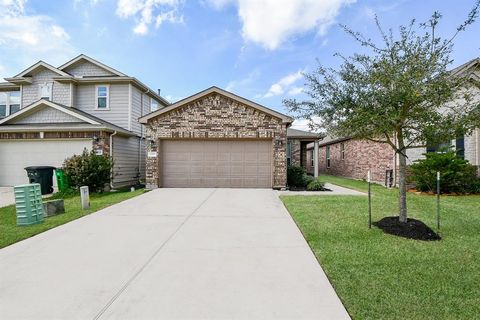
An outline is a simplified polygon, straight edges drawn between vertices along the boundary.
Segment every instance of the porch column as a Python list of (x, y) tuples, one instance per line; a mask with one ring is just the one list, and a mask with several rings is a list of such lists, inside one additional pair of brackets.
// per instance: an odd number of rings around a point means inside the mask
[(313, 157), (314, 161), (314, 177), (316, 178), (318, 177), (318, 173), (319, 159), (318, 160), (319, 154), (319, 145), (318, 140), (315, 140), (314, 143), (314, 153)]

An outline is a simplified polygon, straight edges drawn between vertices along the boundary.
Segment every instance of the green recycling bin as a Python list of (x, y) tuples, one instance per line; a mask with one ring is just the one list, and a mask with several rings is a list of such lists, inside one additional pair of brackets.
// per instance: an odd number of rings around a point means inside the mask
[(58, 189), (59, 191), (63, 191), (67, 190), (70, 186), (69, 183), (68, 178), (65, 174), (64, 170), (60, 168), (56, 168), (55, 170), (55, 174), (57, 182)]
[(36, 183), (32, 183), (34, 184), (29, 184), (14, 186), (14, 192), (16, 208), (16, 220), (18, 226), (23, 226), (35, 224), (43, 222), (44, 213), (43, 208), (40, 184)]
[(53, 192), (53, 171), (56, 167), (46, 166), (30, 166), (25, 168), (27, 175), (29, 179), (29, 183), (39, 183), (41, 187), (41, 195), (49, 194)]

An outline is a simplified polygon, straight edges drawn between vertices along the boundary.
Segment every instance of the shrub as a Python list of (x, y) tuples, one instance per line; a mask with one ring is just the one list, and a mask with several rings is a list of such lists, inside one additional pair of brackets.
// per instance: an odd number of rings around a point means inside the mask
[(307, 190), (310, 191), (323, 191), (325, 190), (323, 181), (322, 183), (319, 178), (315, 178), (317, 179), (313, 179), (307, 186)]
[(436, 176), (438, 170), (440, 173), (440, 190), (444, 193), (475, 193), (480, 191), (480, 180), (477, 176), (477, 169), (467, 161), (458, 157), (453, 151), (442, 153), (425, 153), (425, 159), (416, 161), (410, 168), (411, 172), (411, 181), (415, 183), (417, 190), (424, 191), (436, 191)]
[(303, 167), (294, 165), (293, 166), (289, 166), (287, 169), (287, 182), (289, 186), (294, 187), (306, 187), (307, 185), (307, 176), (306, 171)]
[(92, 192), (101, 192), (106, 184), (110, 182), (111, 176), (111, 171), (113, 164), (110, 158), (105, 155), (96, 155), (94, 151), (89, 152), (85, 148), (81, 155), (75, 155), (65, 160), (63, 166), (64, 171), (72, 186), (77, 188), (81, 186), (89, 186), (89, 190)]

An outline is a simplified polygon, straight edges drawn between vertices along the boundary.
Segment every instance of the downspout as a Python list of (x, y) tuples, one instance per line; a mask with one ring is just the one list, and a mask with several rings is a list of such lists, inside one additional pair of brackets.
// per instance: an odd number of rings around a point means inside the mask
[[(117, 133), (116, 129), (110, 136), (110, 141), (109, 148), (110, 158), (113, 162), (113, 138)], [(114, 175), (113, 166), (112, 169), (111, 175), (110, 188), (113, 189), (114, 189), (113, 185), (113, 181)]]

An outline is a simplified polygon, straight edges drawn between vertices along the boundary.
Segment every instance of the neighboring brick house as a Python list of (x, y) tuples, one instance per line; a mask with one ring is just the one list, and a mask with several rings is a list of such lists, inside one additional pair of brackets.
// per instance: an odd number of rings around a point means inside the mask
[(55, 67), (41, 61), (35, 64), (11, 78), (6, 78), (7, 82), (0, 83), (0, 186), (12, 186), (29, 182), (23, 167), (35, 165), (61, 166), (65, 158), (81, 153), (85, 148), (103, 154), (109, 154), (114, 160), (112, 187), (118, 187), (135, 184), (144, 180), (145, 166), (145, 147), (144, 128), (137, 120), (141, 115), (170, 104), (139, 81), (84, 55), (80, 55), (61, 66)]
[(139, 119), (146, 127), (148, 156), (147, 161), (146, 178), (147, 188), (168, 187), (225, 187), (284, 188), (286, 184), (286, 166), (287, 128), (294, 119), (216, 87), (212, 87)]
[[(395, 173), (394, 171), (396, 158), (393, 150), (388, 144), (377, 143), (366, 140), (359, 140), (348, 138), (334, 138), (326, 136), (319, 144), (319, 172), (325, 174), (341, 176), (356, 179), (366, 179), (369, 169), (371, 172), (372, 181), (383, 184), (388, 180), (395, 185)], [(313, 145), (309, 145), (307, 149), (307, 171), (311, 172), (313, 167), (312, 155), (314, 154)]]
[[(396, 186), (398, 164), (398, 160), (392, 148), (387, 144), (373, 142), (366, 140), (356, 140), (346, 137), (335, 138), (327, 137), (319, 143), (319, 172), (329, 174), (342, 176), (357, 179), (367, 179), (367, 171), (371, 170), (373, 181), (384, 184), (389, 181)], [(442, 147), (449, 146), (456, 151), (457, 155), (467, 160), (472, 164), (480, 167), (480, 129), (476, 128), (472, 133), (444, 143), (439, 146), (430, 146), (423, 148), (407, 149), (407, 164), (411, 164), (418, 160), (423, 159), (426, 152), (433, 152)], [(467, 88), (475, 101), (480, 102), (480, 58), (476, 58), (452, 70), (452, 75), (467, 75), (470, 81)], [(314, 162), (311, 157), (314, 155), (313, 144), (309, 144), (306, 151), (306, 167), (308, 172), (312, 173)]]

